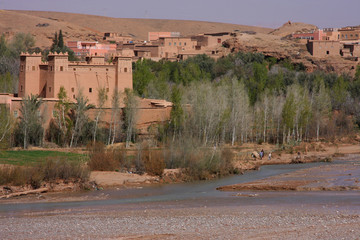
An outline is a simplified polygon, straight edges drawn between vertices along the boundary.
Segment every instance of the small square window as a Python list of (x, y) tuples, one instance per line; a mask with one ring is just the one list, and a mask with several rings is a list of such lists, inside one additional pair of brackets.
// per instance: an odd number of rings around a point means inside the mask
[(35, 71), (36, 70), (35, 66), (32, 66), (32, 71)]
[(74, 88), (71, 88), (71, 91), (74, 92)]
[(64, 67), (62, 66), (60, 66), (60, 71), (64, 71)]
[(176, 42), (174, 42), (174, 46), (176, 46)]
[(92, 88), (89, 88), (89, 93), (93, 92), (92, 91)]
[(109, 92), (109, 88), (107, 88), (106, 91)]
[(107, 71), (110, 69), (106, 68), (106, 72)]
[(329, 55), (329, 51), (326, 51), (326, 54)]
[(76, 71), (76, 68), (73, 68), (73, 71)]
[(73, 99), (77, 98), (75, 97), (77, 96), (73, 95)]
[(49, 88), (49, 92), (51, 92), (52, 88), (50, 86)]
[(127, 72), (127, 68), (124, 68), (124, 72)]
[(171, 42), (169, 42), (169, 46), (171, 46)]
[(53, 71), (53, 66), (50, 66), (50, 71)]

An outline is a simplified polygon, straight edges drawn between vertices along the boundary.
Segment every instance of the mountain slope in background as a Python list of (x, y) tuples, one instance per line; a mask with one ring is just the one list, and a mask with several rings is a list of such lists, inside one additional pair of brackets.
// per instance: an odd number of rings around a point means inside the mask
[(148, 32), (155, 31), (163, 31), (180, 32), (183, 36), (210, 32), (251, 31), (262, 33), (268, 33), (273, 29), (259, 27), (222, 23), (196, 21), (178, 20), (137, 19), (115, 18), (100, 16), (80, 14), (55, 12), (35, 11), (0, 10), (0, 32), (6, 32), (10, 35), (19, 32), (29, 33), (36, 37), (36, 45), (42, 48), (50, 46), (55, 31), (62, 29), (65, 40), (94, 40), (101, 41), (104, 32), (114, 32), (132, 36), (134, 39), (143, 40), (147, 40)]

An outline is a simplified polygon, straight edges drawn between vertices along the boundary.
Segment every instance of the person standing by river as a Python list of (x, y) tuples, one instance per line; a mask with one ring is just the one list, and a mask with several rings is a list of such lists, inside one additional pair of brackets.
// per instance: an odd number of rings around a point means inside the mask
[(261, 158), (261, 161), (264, 156), (264, 150), (263, 149), (261, 150), (259, 156), (260, 154), (260, 160)]

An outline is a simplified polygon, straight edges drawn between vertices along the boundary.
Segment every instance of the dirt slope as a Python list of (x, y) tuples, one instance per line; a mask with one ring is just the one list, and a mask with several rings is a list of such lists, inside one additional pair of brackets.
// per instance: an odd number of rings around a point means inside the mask
[(275, 35), (282, 37), (285, 37), (291, 35), (295, 33), (310, 32), (319, 28), (315, 25), (298, 22), (292, 23), (294, 22), (287, 22), (280, 27), (270, 32), (270, 34)]
[[(135, 39), (146, 40), (148, 32), (153, 31), (174, 31), (179, 32), (184, 35), (196, 34), (210, 32), (232, 31), (236, 30), (243, 31), (253, 31), (261, 33), (267, 33), (273, 29), (232, 24), (196, 21), (174, 20), (138, 19), (114, 18), (100, 16), (57, 12), (5, 10), (0, 10), (0, 32), (8, 32), (10, 35), (17, 32), (23, 32), (30, 33), (36, 37), (38, 47), (45, 47), (50, 45), (54, 32), (62, 29), (64, 34), (65, 40), (71, 39), (90, 40), (101, 40), (104, 32), (115, 32), (133, 36)], [(47, 26), (39, 27), (38, 24), (50, 24)]]
[[(4, 10), (0, 10), (0, 33), (4, 33), (10, 37), (16, 33), (21, 32), (29, 33), (33, 35), (36, 39), (36, 45), (42, 48), (50, 46), (53, 38), (56, 31), (62, 30), (64, 34), (65, 40), (79, 38), (83, 40), (95, 40), (101, 38), (102, 34), (97, 33), (91, 30), (89, 30), (81, 26), (68, 22), (61, 21), (54, 19), (46, 19), (35, 16), (30, 15), (20, 12), (8, 11)], [(38, 26), (43, 25), (45, 26)]]

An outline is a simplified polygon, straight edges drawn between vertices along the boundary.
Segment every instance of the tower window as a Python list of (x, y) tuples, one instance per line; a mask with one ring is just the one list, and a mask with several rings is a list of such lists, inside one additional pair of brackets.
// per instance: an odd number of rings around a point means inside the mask
[(127, 72), (127, 68), (124, 68), (124, 72)]
[(64, 69), (64, 67), (62, 66), (60, 66), (60, 71), (63, 71)]
[(71, 91), (74, 92), (74, 88), (71, 88)]
[(51, 87), (49, 87), (49, 92), (51, 92)]
[(32, 71), (35, 71), (36, 70), (35, 66), (32, 66)]
[(89, 93), (93, 92), (92, 91), (92, 88), (89, 88)]

